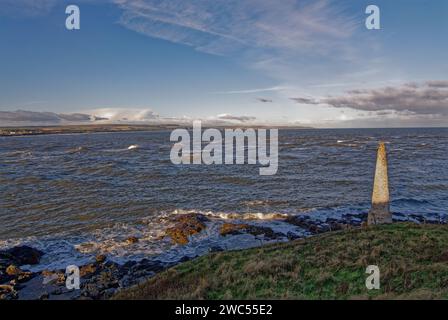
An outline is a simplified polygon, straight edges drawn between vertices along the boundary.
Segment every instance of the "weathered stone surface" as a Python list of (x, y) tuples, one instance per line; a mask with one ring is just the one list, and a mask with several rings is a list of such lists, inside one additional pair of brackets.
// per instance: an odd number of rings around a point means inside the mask
[(10, 276), (17, 276), (24, 272), (21, 269), (14, 265), (9, 265), (6, 270), (6, 274)]
[(126, 238), (126, 243), (129, 244), (134, 244), (139, 242), (139, 239), (137, 237), (133, 236), (129, 237), (127, 240)]
[(80, 277), (84, 278), (85, 277), (90, 275), (96, 272), (97, 271), (97, 267), (93, 264), (87, 264), (89, 265), (82, 266), (80, 269)]
[(331, 230), (321, 222), (320, 222), (313, 220), (306, 216), (290, 216), (292, 217), (288, 217), (285, 221), (289, 223), (299, 227), (306, 230), (307, 231), (312, 234), (316, 234), (324, 232)]
[(359, 214), (346, 214), (341, 217), (337, 218), (328, 218), (323, 221), (306, 216), (301, 215), (293, 216), (288, 217), (285, 222), (292, 224), (301, 228), (305, 230), (311, 234), (317, 234), (325, 232), (334, 231), (350, 228), (356, 226), (360, 226), (367, 219), (367, 215), (364, 212)]
[(387, 161), (386, 148), (384, 142), (381, 142), (378, 149), (376, 166), (372, 196), (372, 206), (368, 216), (368, 225), (377, 224), (392, 223), (392, 216), (390, 212), (390, 202), (388, 180), (388, 166)]
[(45, 270), (41, 272), (41, 274), (43, 277), (43, 284), (52, 284), (61, 285), (65, 284), (65, 273), (62, 271), (55, 271)]
[(171, 227), (166, 230), (166, 236), (170, 237), (173, 243), (183, 245), (187, 244), (189, 241), (189, 237), (202, 231), (206, 228), (205, 222), (209, 220), (204, 215), (198, 214), (186, 214), (184, 215), (179, 215), (174, 218), (175, 226)]
[(225, 223), (221, 226), (220, 231), (220, 235), (222, 236), (231, 235), (240, 234), (242, 230), (244, 230), (248, 228), (248, 225), (246, 224), (239, 224), (229, 223)]
[(0, 300), (13, 300), (18, 298), (18, 294), (16, 290), (14, 290), (14, 287), (10, 285), (0, 285)]
[(28, 281), (33, 278), (36, 274), (31, 272), (22, 272), (22, 273), (18, 275), (16, 279), (18, 283), (23, 283)]
[(256, 236), (263, 236), (269, 239), (275, 239), (280, 237), (284, 237), (284, 235), (279, 233), (275, 233), (271, 228), (267, 227), (252, 225), (246, 224), (228, 223), (224, 223), (220, 229), (220, 234), (223, 236), (241, 234), (245, 233), (250, 234)]
[(107, 257), (105, 255), (101, 254), (100, 254), (98, 255), (97, 255), (95, 259), (97, 263), (102, 263), (106, 261)]

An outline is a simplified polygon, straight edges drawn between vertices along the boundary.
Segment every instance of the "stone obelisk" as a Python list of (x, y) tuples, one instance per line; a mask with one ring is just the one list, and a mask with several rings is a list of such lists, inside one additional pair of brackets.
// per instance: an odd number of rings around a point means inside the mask
[(383, 224), (392, 222), (392, 216), (390, 212), (390, 206), (389, 204), (390, 200), (389, 196), (388, 175), (388, 166), (387, 161), (386, 148), (384, 142), (380, 142), (378, 150), (372, 197), (372, 206), (369, 212), (368, 217), (368, 225), (377, 224)]

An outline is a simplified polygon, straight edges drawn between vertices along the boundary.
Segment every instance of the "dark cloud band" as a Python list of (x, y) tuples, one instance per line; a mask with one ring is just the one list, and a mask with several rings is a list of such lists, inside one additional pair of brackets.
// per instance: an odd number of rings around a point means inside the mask
[(419, 84), (416, 83), (406, 84), (394, 87), (386, 87), (375, 89), (360, 89), (348, 91), (345, 95), (322, 98), (296, 97), (290, 98), (300, 104), (314, 105), (318, 104), (325, 105), (337, 108), (348, 108), (366, 111), (375, 111), (394, 110), (398, 112), (410, 112), (423, 115), (435, 114), (442, 115), (448, 115), (448, 81), (441, 81), (429, 81)]

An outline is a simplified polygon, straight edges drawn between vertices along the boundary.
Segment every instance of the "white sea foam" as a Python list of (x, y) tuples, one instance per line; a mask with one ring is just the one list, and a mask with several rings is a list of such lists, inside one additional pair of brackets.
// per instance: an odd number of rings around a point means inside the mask
[[(20, 245), (28, 245), (45, 252), (40, 264), (35, 266), (29, 266), (25, 268), (35, 272), (47, 269), (63, 269), (70, 264), (82, 265), (93, 261), (95, 256), (99, 254), (106, 254), (108, 258), (118, 263), (123, 263), (130, 260), (140, 260), (146, 258), (157, 257), (160, 261), (172, 262), (185, 256), (192, 257), (207, 253), (211, 248), (218, 247), (225, 249), (232, 249), (253, 247), (269, 241), (260, 237), (255, 237), (249, 234), (245, 234), (225, 237), (220, 236), (219, 230), (224, 221), (233, 220), (247, 220), (246, 223), (269, 227), (278, 232), (286, 233), (291, 232), (302, 232), (294, 226), (280, 220), (289, 215), (278, 213), (248, 213), (244, 214), (193, 210), (179, 210), (162, 212), (156, 216), (144, 217), (140, 222), (130, 223), (118, 223), (111, 227), (84, 233), (78, 236), (62, 233), (39, 238), (31, 237), (4, 241), (0, 241), (0, 250)], [(191, 237), (188, 245), (182, 246), (173, 244), (169, 237), (165, 237), (165, 232), (167, 228), (173, 225), (173, 216), (190, 213), (199, 213), (207, 216), (210, 220), (206, 222), (207, 228), (202, 232)], [(130, 237), (137, 237), (139, 242), (131, 243), (126, 240)]]
[(172, 214), (184, 214), (199, 213), (211, 218), (214, 218), (226, 220), (274, 220), (285, 219), (290, 215), (283, 213), (273, 212), (269, 213), (253, 212), (246, 213), (228, 212), (201, 211), (199, 210), (187, 210), (177, 209), (172, 212)]

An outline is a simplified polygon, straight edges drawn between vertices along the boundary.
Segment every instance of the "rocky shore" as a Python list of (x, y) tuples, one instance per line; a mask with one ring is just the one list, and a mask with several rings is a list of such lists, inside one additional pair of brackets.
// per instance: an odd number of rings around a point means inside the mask
[[(118, 264), (109, 260), (107, 256), (101, 255), (96, 256), (95, 261), (80, 267), (80, 290), (68, 290), (65, 283), (66, 279), (65, 270), (46, 270), (39, 272), (32, 272), (27, 269), (31, 266), (39, 264), (42, 256), (46, 253), (28, 246), (18, 246), (0, 252), (0, 300), (26, 299), (108, 299), (121, 290), (142, 282), (160, 272), (177, 264), (191, 259), (192, 257), (179, 257), (178, 261), (168, 263), (155, 259), (145, 259), (138, 261), (129, 261), (124, 264)], [(327, 232), (359, 227), (366, 225), (367, 213), (345, 214), (338, 218), (315, 219), (310, 215), (298, 215), (285, 218), (284, 222), (303, 230), (302, 237), (292, 232), (283, 233), (276, 231), (269, 227), (257, 225), (248, 221), (224, 221), (217, 231), (221, 237), (228, 237), (243, 234), (249, 234), (256, 238), (271, 241), (286, 241)], [(174, 245), (182, 246), (189, 243), (190, 238), (205, 231), (210, 218), (202, 214), (185, 214), (172, 217), (171, 226), (166, 229), (164, 237), (169, 237)], [(419, 216), (394, 214), (394, 220), (399, 221), (409, 220), (420, 223), (446, 223), (435, 219), (429, 221)], [(138, 237), (131, 237), (126, 240), (130, 244), (139, 242)], [(226, 248), (216, 247), (209, 251), (221, 251)]]

